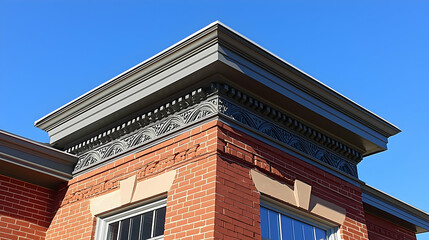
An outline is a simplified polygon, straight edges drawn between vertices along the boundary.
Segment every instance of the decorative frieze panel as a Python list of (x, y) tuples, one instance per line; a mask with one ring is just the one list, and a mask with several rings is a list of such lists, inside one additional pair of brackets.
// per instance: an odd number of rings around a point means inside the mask
[(201, 102), (169, 116), (167, 116), (163, 119), (159, 120), (140, 129), (138, 129), (100, 146), (83, 153), (79, 155), (79, 160), (75, 168), (74, 173), (81, 171), (90, 167), (95, 164), (120, 153), (144, 144), (150, 141), (171, 133), (172, 131), (181, 129), (204, 118), (217, 114), (217, 99), (206, 99), (206, 101)]
[(201, 88), (162, 106), (150, 112), (144, 114), (94, 137), (69, 149), (68, 152), (78, 155), (79, 160), (75, 168), (74, 173), (80, 172), (121, 153), (135, 148), (189, 126), (203, 120), (217, 115), (225, 117), (259, 133), (299, 152), (316, 159), (352, 176), (357, 177), (356, 165), (362, 158), (361, 154), (347, 146), (334, 140), (279, 111), (225, 84), (214, 83), (205, 89)]
[[(362, 159), (362, 154), (340, 142), (333, 139), (293, 118), (284, 113), (273, 108), (225, 84), (214, 83), (210, 85), (213, 91), (218, 92), (224, 96), (226, 96), (230, 99), (253, 112), (258, 114), (264, 118), (262, 119), (268, 119), (279, 124), (284, 128), (290, 131), (298, 133), (304, 138), (308, 138), (350, 160), (356, 163), (360, 162)], [(244, 121), (248, 121), (248, 119), (243, 119)]]
[(302, 153), (304, 153), (325, 163), (353, 176), (357, 177), (357, 169), (355, 164), (348, 161), (335, 154), (332, 153), (328, 150), (304, 138), (284, 129), (278, 125), (271, 122), (257, 115), (252, 113), (244, 108), (225, 99), (219, 97), (219, 113), (230, 119), (237, 121), (246, 126), (280, 142)]

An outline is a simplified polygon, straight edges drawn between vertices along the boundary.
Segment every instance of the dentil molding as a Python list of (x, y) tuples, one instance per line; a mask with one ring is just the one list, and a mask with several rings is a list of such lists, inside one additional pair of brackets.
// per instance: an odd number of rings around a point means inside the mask
[(357, 163), (362, 159), (362, 155), (355, 150), (327, 136), (280, 111), (225, 84), (213, 83), (208, 87), (200, 88), (142, 115), (121, 124), (116, 127), (104, 132), (70, 148), (66, 151), (77, 155), (79, 160), (75, 167), (74, 174), (78, 173), (113, 158), (123, 152), (132, 150), (190, 126), (214, 116), (220, 116), (236, 122), (261, 134), (269, 139), (273, 139), (290, 148), (318, 160), (352, 176), (357, 177)]

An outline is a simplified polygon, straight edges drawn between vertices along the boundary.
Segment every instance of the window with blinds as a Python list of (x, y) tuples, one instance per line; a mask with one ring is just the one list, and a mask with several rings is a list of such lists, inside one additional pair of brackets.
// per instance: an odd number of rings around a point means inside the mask
[(146, 205), (103, 218), (98, 218), (96, 237), (97, 240), (148, 240), (163, 239), (166, 210), (166, 200), (154, 202)]
[(332, 240), (336, 239), (335, 234), (336, 229), (325, 225), (319, 224), (315, 221), (304, 220), (297, 215), (294, 215), (287, 211), (287, 213), (272, 207), (263, 205), (260, 209), (261, 229), (261, 236), (263, 240)]
[(163, 236), (164, 232), (164, 227), (166, 206), (158, 209), (154, 210), (135, 216), (128, 218), (115, 222), (109, 224), (108, 229), (107, 240), (141, 240), (152, 239), (155, 237)]

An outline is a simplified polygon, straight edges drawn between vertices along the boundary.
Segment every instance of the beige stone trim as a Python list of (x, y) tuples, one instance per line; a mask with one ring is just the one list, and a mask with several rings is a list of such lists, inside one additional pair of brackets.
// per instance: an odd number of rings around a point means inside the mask
[(345, 220), (346, 210), (332, 203), (322, 199), (315, 196), (311, 196), (310, 203), (310, 207), (309, 211), (315, 214), (326, 218), (332, 221), (341, 225), (344, 221)]
[(130, 177), (124, 180), (120, 181), (120, 188), (117, 190), (107, 194), (91, 199), (90, 200), (90, 210), (92, 215), (94, 216), (123, 206), (129, 204), (161, 194), (167, 192), (171, 187), (175, 178), (176, 170), (173, 170), (157, 176), (140, 182), (136, 182), (136, 175)]
[(132, 202), (134, 202), (148, 198), (168, 191), (171, 187), (175, 178), (176, 172), (176, 170), (171, 170), (173, 171), (170, 171), (150, 179), (140, 182), (136, 185), (136, 189), (134, 193), (134, 195), (132, 199)]
[(253, 170), (251, 170), (251, 175), (255, 185), (258, 190), (258, 191), (278, 199), (288, 203), (292, 205), (297, 206), (294, 194), (294, 190), (290, 187), (288, 185), (282, 184), (277, 181), (271, 179), (260, 173)]
[(134, 175), (124, 180), (120, 181), (120, 189), (119, 189), (121, 197), (121, 204), (123, 205), (131, 202), (132, 197), (135, 189), (136, 187), (136, 175)]
[(106, 211), (117, 208), (117, 207), (122, 206), (122, 204), (120, 190), (116, 190), (116, 191), (100, 196), (96, 198), (90, 199), (90, 210), (92, 215), (94, 216)]
[(336, 205), (311, 194), (311, 186), (301, 181), (296, 179), (294, 184), (294, 188), (284, 184), (282, 184), (252, 169), (251, 174), (254, 183), (259, 192), (272, 197), (278, 199), (291, 205), (308, 211), (318, 216), (322, 217), (340, 225), (344, 223), (346, 210)]
[(296, 179), (294, 183), (294, 194), (296, 202), (298, 207), (303, 208), (306, 210), (309, 210), (310, 199), (311, 195), (311, 191), (312, 187), (309, 185), (297, 179)]

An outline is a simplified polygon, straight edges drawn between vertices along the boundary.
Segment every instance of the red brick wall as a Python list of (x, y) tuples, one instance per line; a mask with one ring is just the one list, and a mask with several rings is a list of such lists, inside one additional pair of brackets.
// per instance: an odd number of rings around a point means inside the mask
[[(66, 240), (71, 239), (92, 239), (95, 231), (96, 218), (91, 215), (89, 205), (89, 199), (119, 189), (119, 181), (137, 174), (137, 181), (142, 181), (172, 169), (177, 169), (177, 175), (172, 187), (168, 194), (165, 239), (175, 239), (188, 236), (209, 237), (214, 234), (214, 224), (213, 220), (214, 208), (215, 165), (216, 158), (214, 154), (217, 149), (216, 120), (201, 126), (197, 127), (174, 138), (142, 151), (119, 159), (107, 165), (72, 179), (64, 190), (65, 195), (47, 233), (46, 239)], [(204, 210), (204, 215), (200, 215)]]
[(293, 185), (295, 178), (312, 185), (312, 194), (344, 208), (347, 212), (345, 223), (340, 229), (341, 239), (348, 240), (355, 239), (359, 240), (368, 238), (365, 216), (362, 203), (360, 188), (338, 178), (249, 136), (218, 121), (212, 121), (138, 153), (123, 157), (109, 164), (74, 178), (63, 190), (65, 196), (48, 230), (46, 239), (93, 239), (97, 219), (90, 214), (89, 199), (119, 189), (119, 181), (137, 174), (137, 181), (142, 181), (172, 169), (176, 169), (176, 177), (167, 197), (167, 208), (165, 228), (165, 239), (260, 239), (259, 196), (250, 175), (250, 170), (255, 169), (268, 175), (273, 178), (286, 184)]
[(416, 236), (413, 232), (407, 229), (392, 223), (369, 213), (365, 213), (366, 217), (366, 223), (367, 225), (369, 238), (372, 240), (393, 240), (391, 239), (400, 240), (415, 240)]
[(54, 191), (46, 188), (35, 185), (22, 181), (2, 175), (0, 175), (0, 239), (10, 240), (19, 239), (44, 239), (47, 230), (51, 221), (54, 202)]
[[(199, 139), (198, 144), (204, 144), (204, 140), (208, 146), (207, 150), (202, 149), (196, 153), (198, 157), (184, 167), (179, 168), (174, 184), (168, 194), (167, 203), (167, 212), (165, 229), (165, 239), (260, 239), (259, 202), (259, 196), (249, 174), (249, 168), (233, 162), (226, 161), (220, 157), (220, 153), (224, 152), (225, 148), (224, 142), (219, 140), (219, 127), (223, 124), (219, 122), (213, 122), (205, 126), (214, 126), (206, 131), (195, 135), (194, 139)], [(198, 133), (199, 129), (193, 129), (192, 134)], [(192, 141), (191, 146), (197, 143)]]
[(260, 239), (260, 196), (255, 187), (250, 177), (249, 168), (224, 158), (219, 158), (217, 165), (216, 205), (215, 226), (215, 239)]
[[(345, 223), (341, 226), (340, 230), (342, 239), (347, 240), (355, 240), (368, 239), (360, 188), (328, 173), (324, 172), (319, 169), (277, 149), (228, 126), (225, 124), (220, 124), (221, 127), (219, 135), (220, 140), (224, 145), (224, 151), (221, 155), (225, 160), (223, 164), (219, 163), (220, 166), (225, 165), (230, 176), (224, 183), (231, 190), (227, 191), (229, 199), (236, 200), (233, 204), (237, 204), (245, 198), (247, 203), (245, 207), (249, 214), (245, 217), (235, 213), (234, 216), (240, 217), (239, 222), (248, 224), (256, 239), (260, 235), (259, 224), (259, 212), (254, 212), (255, 209), (259, 211), (259, 196), (254, 194), (255, 189), (251, 181), (249, 172), (250, 168), (254, 168), (286, 184), (293, 185), (295, 178), (303, 181), (312, 186), (312, 194), (331, 202), (347, 210)], [(227, 208), (225, 205), (223, 211), (227, 212)], [(253, 211), (248, 207), (253, 206)], [(234, 196), (243, 196), (238, 198)]]
[(165, 239), (203, 239), (213, 237), (214, 232), (215, 199), (216, 173), (216, 156), (212, 155), (193, 162), (179, 169), (174, 182), (168, 194), (167, 203), (167, 210), (165, 228)]

